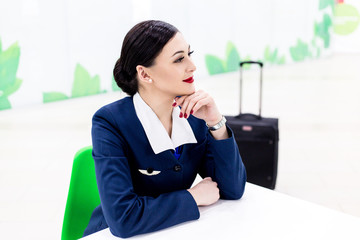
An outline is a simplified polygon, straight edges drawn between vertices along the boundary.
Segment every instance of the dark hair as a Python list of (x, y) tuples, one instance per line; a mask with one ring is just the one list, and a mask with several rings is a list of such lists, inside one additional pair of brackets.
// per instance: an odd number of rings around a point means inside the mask
[(113, 70), (114, 78), (118, 86), (126, 93), (132, 96), (138, 91), (138, 82), (136, 77), (137, 73), (136, 66), (141, 65), (148, 68), (154, 64), (154, 59), (158, 56), (165, 45), (178, 31), (174, 26), (162, 21), (150, 20), (141, 22), (134, 26), (127, 34), (124, 39), (120, 57), (117, 61)]

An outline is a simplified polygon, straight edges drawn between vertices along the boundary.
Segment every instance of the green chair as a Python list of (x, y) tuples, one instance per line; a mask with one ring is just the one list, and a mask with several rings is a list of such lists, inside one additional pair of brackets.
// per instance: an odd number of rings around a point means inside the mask
[(65, 212), (63, 222), (61, 240), (72, 240), (81, 238), (85, 229), (89, 222), (93, 210), (100, 204), (100, 200), (96, 180), (94, 162), (92, 155), (92, 145), (81, 149), (77, 152), (74, 158), (69, 189)]

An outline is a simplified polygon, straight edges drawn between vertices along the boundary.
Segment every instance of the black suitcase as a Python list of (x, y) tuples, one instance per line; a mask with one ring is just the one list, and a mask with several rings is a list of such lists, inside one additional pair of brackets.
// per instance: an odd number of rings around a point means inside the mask
[[(225, 116), (228, 124), (234, 132), (234, 136), (237, 143), (244, 164), (247, 172), (247, 181), (251, 183), (271, 189), (275, 188), (277, 174), (278, 158), (278, 143), (279, 139), (278, 124), (278, 119), (274, 118), (265, 118), (261, 116), (262, 88), (262, 74), (263, 62), (245, 61), (240, 63), (240, 114), (237, 116)], [(242, 113), (241, 109), (242, 101), (242, 84), (243, 78), (242, 69), (244, 64), (258, 64), (260, 67), (260, 90), (259, 111), (259, 115), (247, 113)]]

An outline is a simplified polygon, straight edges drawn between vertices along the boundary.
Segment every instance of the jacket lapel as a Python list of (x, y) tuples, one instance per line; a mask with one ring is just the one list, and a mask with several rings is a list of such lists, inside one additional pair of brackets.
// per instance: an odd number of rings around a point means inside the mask
[(124, 131), (124, 136), (135, 154), (141, 147), (142, 154), (145, 154), (149, 161), (167, 161), (171, 160), (175, 163), (180, 163), (184, 161), (196, 153), (191, 151), (197, 146), (205, 140), (205, 135), (201, 131), (204, 129), (199, 126), (199, 120), (192, 116), (188, 120), (191, 127), (197, 140), (198, 144), (185, 144), (182, 150), (179, 160), (176, 159), (171, 150), (167, 150), (162, 152), (158, 154), (155, 154), (146, 135), (145, 131), (139, 119), (136, 114), (134, 106), (132, 97), (127, 97), (125, 101), (124, 100), (124, 105), (119, 105), (123, 109), (119, 109), (120, 113), (123, 116), (118, 124), (122, 125), (121, 129)]

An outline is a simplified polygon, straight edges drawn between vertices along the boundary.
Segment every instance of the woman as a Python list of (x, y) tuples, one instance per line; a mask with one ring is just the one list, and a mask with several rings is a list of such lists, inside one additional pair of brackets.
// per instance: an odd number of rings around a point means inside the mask
[[(138, 24), (129, 31), (124, 40), (120, 57), (114, 68), (114, 77), (119, 87), (130, 96), (103, 107), (96, 112), (93, 118), (92, 135), (96, 174), (101, 203), (94, 211), (84, 235), (90, 234), (108, 227), (113, 234), (120, 237), (128, 237), (169, 227), (182, 222), (199, 219), (199, 207), (212, 204), (220, 198), (227, 199), (238, 199), (243, 195), (246, 179), (246, 173), (231, 129), (225, 125), (226, 120), (220, 113), (213, 99), (205, 91), (195, 91), (193, 75), (196, 68), (191, 59), (192, 52), (181, 34), (173, 25), (160, 21), (146, 21)], [(198, 173), (205, 179), (191, 188), (193, 181)]]

